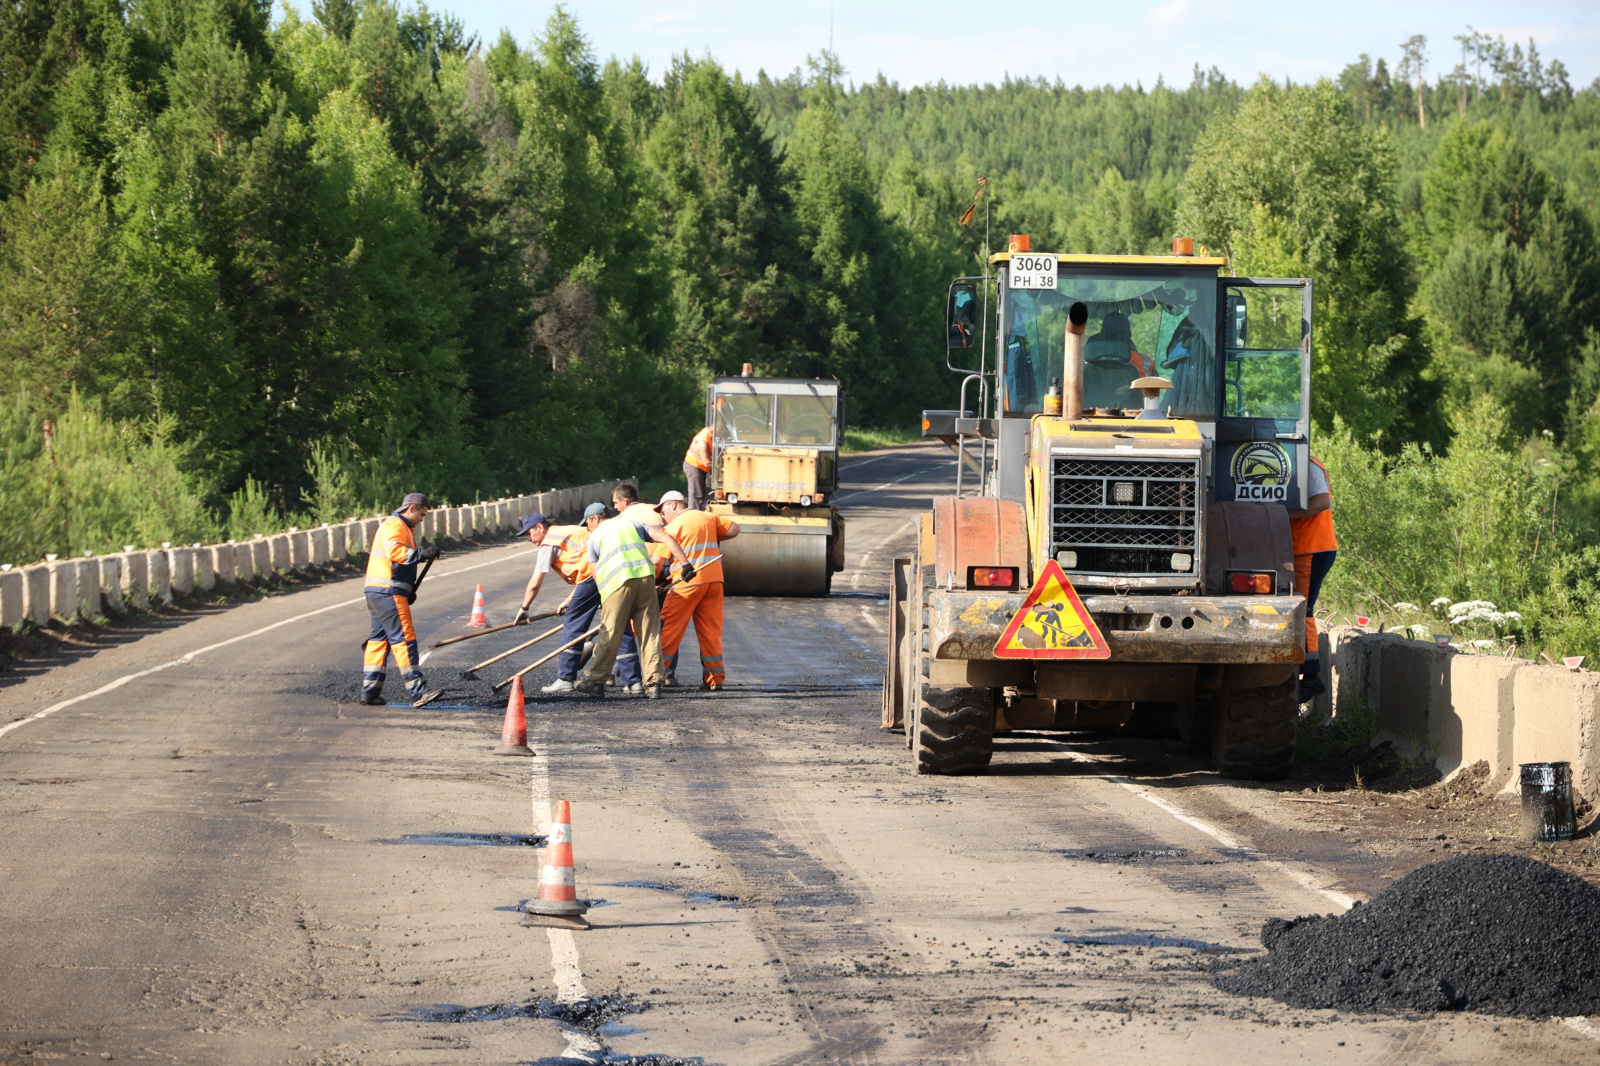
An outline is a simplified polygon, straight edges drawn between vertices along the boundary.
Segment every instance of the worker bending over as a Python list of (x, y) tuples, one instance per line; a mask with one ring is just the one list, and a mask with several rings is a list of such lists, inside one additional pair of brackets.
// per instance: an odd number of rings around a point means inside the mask
[(1336, 560), (1337, 548), (1331, 508), (1331, 488), (1325, 466), (1312, 456), (1308, 472), (1308, 505), (1306, 510), (1290, 510), (1295, 574), (1294, 592), (1306, 599), (1305, 659), (1301, 669), (1298, 700), (1302, 705), (1327, 691), (1327, 685), (1321, 675), (1320, 640), (1315, 615), (1315, 606), (1323, 581)]
[[(558, 609), (564, 616), (561, 643), (572, 646), (561, 652), (557, 664), (557, 679), (540, 690), (545, 693), (556, 694), (574, 691), (582, 656), (582, 645), (574, 642), (590, 629), (601, 602), (594, 576), (594, 567), (588, 556), (588, 540), (603, 521), (606, 509), (603, 503), (592, 503), (585, 509), (582, 526), (559, 526), (549, 528), (541, 544), (552, 551), (551, 568), (573, 587)], [(525, 595), (523, 610), (532, 602), (531, 596)], [(519, 611), (518, 621), (526, 617)]]
[(419, 492), (406, 495), (399, 510), (383, 520), (370, 548), (365, 585), (365, 597), (372, 627), (364, 647), (364, 661), (360, 703), (371, 706), (384, 706), (387, 702), (382, 696), (387, 658), (391, 650), (413, 702), (425, 702), (426, 684), (420, 669), (417, 639), (409, 607), (415, 601), (418, 563), (435, 559), (440, 554), (437, 547), (418, 549), (413, 530), (431, 509), (427, 497)]
[(691, 581), (694, 571), (680, 545), (659, 527), (638, 522), (622, 514), (603, 523), (589, 537), (588, 556), (595, 568), (595, 580), (601, 600), (601, 624), (588, 674), (575, 691), (601, 696), (629, 624), (637, 635), (642, 662), (643, 694), (650, 699), (659, 698), (662, 681), (660, 627), (660, 608), (656, 594), (653, 565), (647, 545), (652, 541), (666, 547)]
[(662, 645), (667, 685), (674, 685), (678, 650), (692, 618), (699, 647), (704, 689), (718, 692), (726, 681), (721, 642), (724, 596), (721, 543), (739, 536), (739, 525), (727, 517), (688, 508), (682, 493), (666, 492), (657, 507), (666, 523), (665, 532), (681, 546), (691, 566), (685, 579), (682, 567), (670, 571), (674, 580), (662, 604)]
[(691, 441), (684, 459), (683, 468), (687, 484), (687, 508), (695, 510), (703, 510), (707, 496), (707, 483), (713, 457), (713, 428), (708, 425), (699, 431)]

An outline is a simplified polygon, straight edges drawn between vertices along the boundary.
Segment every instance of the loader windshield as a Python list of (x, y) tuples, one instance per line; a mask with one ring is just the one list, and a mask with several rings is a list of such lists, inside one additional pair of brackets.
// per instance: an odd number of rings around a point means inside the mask
[(1141, 376), (1169, 377), (1175, 386), (1161, 395), (1160, 406), (1178, 417), (1210, 420), (1216, 415), (1215, 355), (1217, 279), (1197, 274), (1142, 273), (1078, 275), (1061, 270), (1056, 290), (1008, 289), (1005, 294), (1004, 327), (1004, 412), (1020, 416), (1043, 411), (1043, 398), (1053, 381), (1062, 378), (1067, 311), (1074, 302), (1084, 302), (1089, 312), (1085, 350), (1084, 408), (1140, 409), (1144, 397), (1128, 386)]
[(838, 429), (838, 387), (834, 381), (817, 381), (734, 378), (717, 380), (712, 389), (714, 439), (724, 443), (788, 446), (803, 445), (829, 447), (835, 446)]

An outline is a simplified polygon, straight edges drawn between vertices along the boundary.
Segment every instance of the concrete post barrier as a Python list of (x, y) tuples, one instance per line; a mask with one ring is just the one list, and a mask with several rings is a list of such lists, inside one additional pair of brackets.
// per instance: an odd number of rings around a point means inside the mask
[(1490, 787), (1499, 788), (1515, 775), (1513, 740), (1516, 676), (1529, 665), (1526, 661), (1504, 659), (1497, 656), (1453, 654), (1448, 659), (1451, 712), (1444, 722), (1440, 739), (1441, 749), (1436, 765), (1442, 775), (1447, 777), (1481, 760), (1490, 767)]
[(77, 589), (80, 615), (85, 618), (93, 618), (103, 615), (102, 601), (99, 582), (100, 574), (100, 566), (98, 558), (90, 557), (78, 561)]
[(49, 623), (51, 614), (51, 596), (53, 581), (47, 564), (37, 564), (23, 569), (24, 581), (25, 613), (28, 620), (39, 626), (43, 626)]
[(325, 526), (310, 530), (310, 560), (313, 565), (324, 566), (328, 564), (331, 558), (329, 545), (330, 535), (329, 528)]
[(230, 585), (238, 581), (237, 565), (233, 543), (225, 543), (207, 547), (204, 551), (210, 555), (210, 562), (215, 582), (219, 584)]
[(290, 538), (288, 534), (278, 534), (265, 538), (269, 549), (271, 568), (276, 571), (288, 571), (291, 567), (291, 553)]
[(108, 610), (121, 610), (123, 603), (121, 576), (124, 558), (120, 555), (107, 555), (99, 558), (99, 585), (102, 601)]
[(50, 615), (65, 620), (71, 620), (79, 610), (77, 585), (78, 565), (76, 560), (58, 560), (48, 564), (50, 573)]
[(382, 520), (378, 518), (363, 520), (361, 524), (362, 533), (360, 544), (360, 551), (364, 554), (369, 554), (378, 532)]
[(162, 550), (153, 550), (146, 553), (149, 581), (149, 591), (152, 599), (162, 602), (170, 602), (172, 598), (172, 573), (167, 552)]
[[(1516, 673), (1513, 687), (1514, 717), (1512, 732), (1512, 762), (1516, 764), (1552, 761), (1570, 761), (1575, 791), (1592, 800), (1600, 796), (1600, 761), (1597, 757), (1597, 719), (1600, 715), (1600, 675), (1588, 671), (1574, 672), (1565, 668), (1528, 664)], [(1520, 785), (1515, 775), (1505, 786), (1506, 791), (1515, 791)]]
[(452, 539), (459, 539), (461, 532), (461, 508), (449, 508), (439, 513), (444, 522), (444, 535)]
[(311, 562), (309, 532), (304, 530), (293, 530), (288, 533), (289, 543), (289, 570), (300, 570)]
[(327, 530), (328, 536), (328, 552), (330, 561), (336, 561), (344, 559), (347, 554), (346, 542), (347, 524), (340, 523), (329, 526)]
[(214, 556), (212, 550), (206, 547), (188, 549), (192, 554), (192, 576), (195, 589), (208, 592), (215, 586), (215, 573), (213, 567)]
[(185, 547), (175, 547), (167, 551), (171, 587), (173, 591), (186, 594), (192, 592), (195, 587), (194, 549)]
[(147, 552), (129, 552), (122, 555), (121, 580), (124, 601), (131, 607), (143, 609), (149, 606), (149, 581)]
[(250, 566), (252, 578), (256, 583), (260, 583), (270, 576), (273, 570), (271, 556), (271, 545), (266, 537), (258, 537), (249, 542), (247, 546), (250, 554)]
[(8, 571), (0, 572), (0, 626), (10, 627), (14, 628), (22, 623), (26, 615), (26, 600), (24, 572), (15, 568)]

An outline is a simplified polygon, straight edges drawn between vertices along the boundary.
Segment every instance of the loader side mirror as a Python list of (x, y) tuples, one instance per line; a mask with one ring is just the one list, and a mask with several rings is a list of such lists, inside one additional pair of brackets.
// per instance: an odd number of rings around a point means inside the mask
[(947, 347), (952, 350), (969, 349), (977, 344), (978, 304), (976, 287), (969, 283), (955, 283), (950, 288), (947, 310)]

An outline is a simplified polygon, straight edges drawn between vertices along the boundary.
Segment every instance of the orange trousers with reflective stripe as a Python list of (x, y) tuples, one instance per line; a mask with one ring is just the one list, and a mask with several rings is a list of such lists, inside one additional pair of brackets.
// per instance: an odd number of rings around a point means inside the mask
[(667, 675), (672, 676), (676, 667), (678, 650), (692, 619), (700, 651), (704, 684), (722, 684), (725, 679), (722, 643), (724, 587), (721, 581), (673, 589), (667, 596), (662, 606), (662, 652)]

